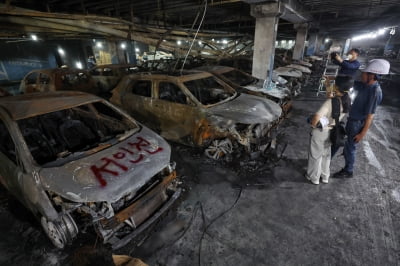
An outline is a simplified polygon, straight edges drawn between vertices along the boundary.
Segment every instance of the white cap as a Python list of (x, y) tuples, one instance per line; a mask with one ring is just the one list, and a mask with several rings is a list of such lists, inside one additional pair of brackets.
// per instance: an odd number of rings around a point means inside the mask
[(371, 60), (366, 68), (361, 71), (363, 72), (367, 72), (376, 74), (381, 75), (385, 75), (389, 74), (390, 64), (387, 60), (381, 59), (374, 59), (372, 60)]

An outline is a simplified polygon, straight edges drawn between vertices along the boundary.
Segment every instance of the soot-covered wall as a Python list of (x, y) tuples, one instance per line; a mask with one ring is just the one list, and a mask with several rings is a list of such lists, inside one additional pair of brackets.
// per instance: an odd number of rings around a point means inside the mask
[[(85, 46), (87, 45), (87, 41), (73, 40), (49, 41), (31, 41), (18, 42), (8, 42), (4, 41), (0, 42), (0, 85), (8, 84), (19, 81), (30, 71), (34, 69), (49, 68), (55, 68), (64, 65), (71, 67), (76, 67), (77, 62), (81, 62), (82, 67), (86, 68), (86, 58), (87, 58)], [(60, 53), (60, 48), (64, 52)]]

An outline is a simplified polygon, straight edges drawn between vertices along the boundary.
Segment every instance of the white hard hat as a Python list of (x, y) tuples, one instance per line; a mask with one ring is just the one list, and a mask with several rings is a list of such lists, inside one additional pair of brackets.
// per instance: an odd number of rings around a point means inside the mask
[(381, 59), (374, 59), (370, 61), (366, 68), (361, 71), (363, 72), (367, 72), (376, 74), (381, 75), (385, 75), (389, 74), (390, 64), (387, 60)]

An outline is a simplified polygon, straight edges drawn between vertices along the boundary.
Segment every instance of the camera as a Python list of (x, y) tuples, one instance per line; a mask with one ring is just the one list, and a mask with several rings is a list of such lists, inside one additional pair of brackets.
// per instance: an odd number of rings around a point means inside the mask
[(332, 60), (336, 58), (335, 57), (339, 54), (336, 52), (332, 52), (330, 55), (330, 57)]
[[(312, 124), (311, 123), (313, 116), (314, 115), (311, 115), (307, 117), (306, 120), (308, 124)], [(322, 129), (323, 128), (321, 123), (320, 122), (319, 120), (317, 124), (316, 123), (316, 128)]]

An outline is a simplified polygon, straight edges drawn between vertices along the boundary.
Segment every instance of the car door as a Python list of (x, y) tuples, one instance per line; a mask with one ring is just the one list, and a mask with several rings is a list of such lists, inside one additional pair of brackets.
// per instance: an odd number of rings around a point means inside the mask
[(94, 81), (89, 73), (85, 71), (78, 71), (80, 72), (71, 73), (71, 78), (74, 78), (71, 81), (73, 85), (71, 89), (73, 90), (86, 92), (89, 93), (95, 94), (98, 92)]
[(152, 92), (153, 84), (152, 80), (148, 79), (142, 79), (138, 78), (131, 81), (127, 86), (128, 86), (125, 90), (125, 94), (121, 96), (121, 102), (124, 109), (136, 119), (140, 122), (146, 125), (152, 129), (156, 131), (160, 131), (159, 123), (157, 117), (152, 110), (153, 106)]
[(120, 79), (119, 75), (118, 74), (118, 69), (114, 68), (104, 68), (102, 74), (103, 72), (103, 81), (105, 85), (106, 88), (104, 89), (107, 91), (112, 90), (117, 84)]
[(195, 104), (192, 103), (190, 99), (182, 90), (179, 85), (172, 80), (166, 80), (158, 80), (155, 85), (154, 89), (155, 95), (153, 101), (153, 111), (160, 123), (161, 135), (167, 139), (188, 144), (193, 144), (193, 136), (196, 129), (196, 125), (199, 121), (198, 116), (198, 110)]
[(103, 68), (99, 67), (96, 67), (91, 70), (90, 71), (90, 75), (91, 75), (93, 80), (95, 81), (96, 85), (101, 92), (106, 92), (108, 89), (108, 85), (106, 81), (106, 77), (103, 76)]
[(23, 204), (36, 215), (47, 213), (47, 215), (55, 215), (54, 209), (49, 200), (47, 195), (41, 186), (38, 171), (33, 166), (30, 160), (29, 150), (21, 133), (15, 121), (11, 120), (0, 107), (0, 183)]
[(0, 180), (1, 184), (9, 190), (13, 194), (17, 196), (20, 195), (20, 188), (18, 184), (18, 181), (23, 173), (22, 169), (19, 165), (19, 161), (18, 154), (14, 140), (11, 136), (9, 128), (7, 127), (3, 117), (0, 116), (0, 171)]
[(49, 75), (45, 73), (40, 73), (39, 77), (38, 86), (38, 90), (42, 92), (49, 91), (51, 90), (51, 80)]
[(27, 75), (23, 81), (24, 83), (24, 93), (38, 92), (38, 81), (39, 73), (37, 72), (33, 72)]

